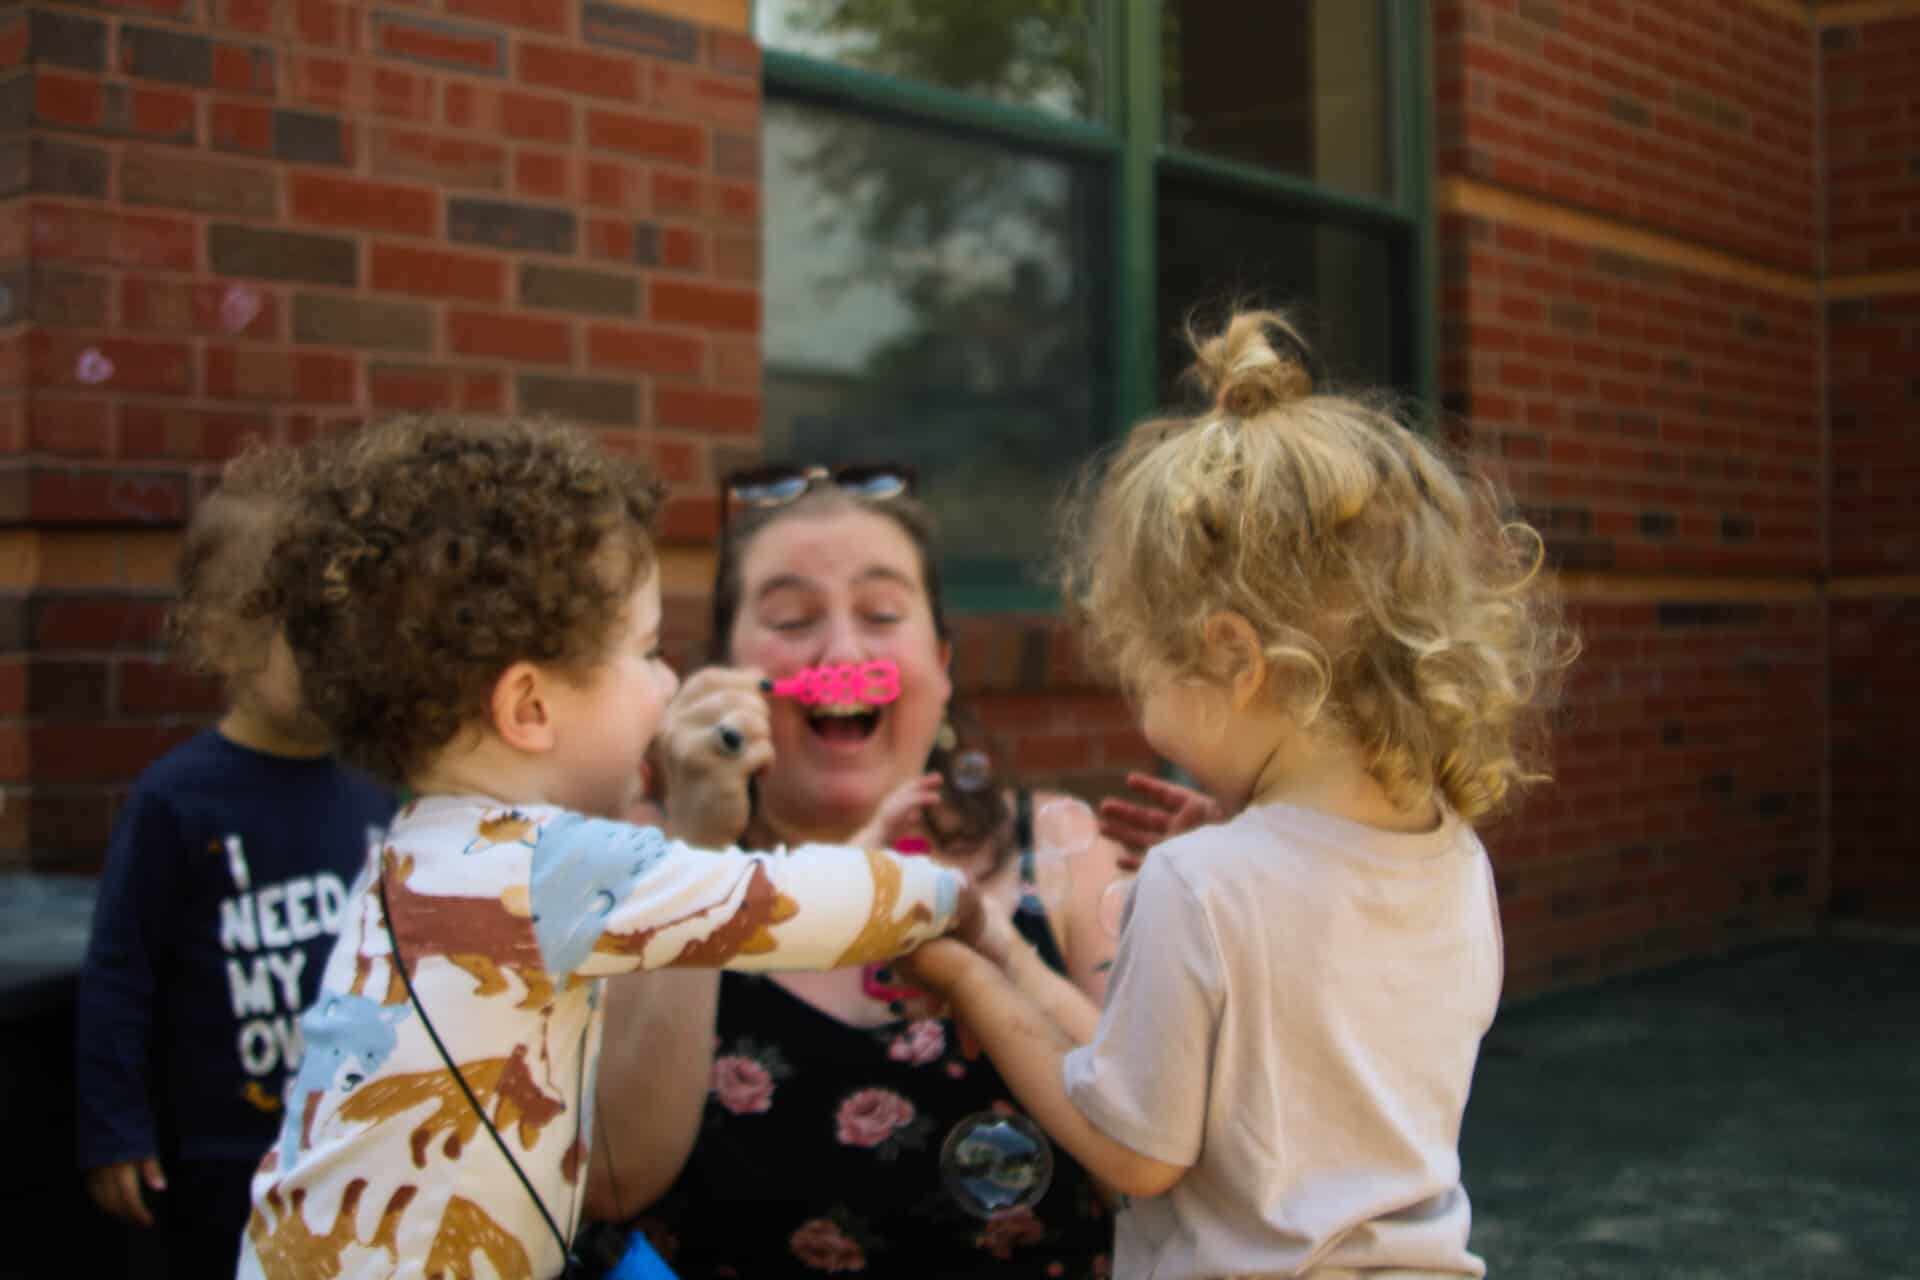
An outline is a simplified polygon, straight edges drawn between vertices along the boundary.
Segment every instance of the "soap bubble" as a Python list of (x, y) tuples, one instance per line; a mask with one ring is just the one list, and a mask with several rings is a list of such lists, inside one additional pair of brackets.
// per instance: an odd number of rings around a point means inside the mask
[(80, 353), (76, 361), (75, 373), (78, 381), (87, 385), (96, 385), (104, 383), (112, 377), (115, 370), (112, 360), (97, 348), (89, 347)]
[(993, 781), (993, 769), (991, 759), (985, 752), (975, 749), (969, 749), (958, 753), (953, 759), (951, 771), (952, 785), (962, 792), (977, 792), (987, 789)]
[(1056, 797), (1040, 805), (1033, 817), (1033, 855), (1030, 878), (1022, 904), (1023, 908), (1055, 915), (1065, 910), (1073, 878), (1069, 860), (1091, 849), (1098, 837), (1098, 822), (1092, 810), (1082, 801), (1069, 797)]
[(1037, 809), (1034, 820), (1035, 850), (1043, 855), (1063, 858), (1074, 857), (1092, 848), (1098, 836), (1098, 822), (1091, 808), (1082, 801), (1071, 797), (1060, 797), (1048, 801)]
[(229, 286), (223, 294), (219, 306), (219, 317), (222, 327), (231, 332), (238, 332), (245, 329), (259, 314), (262, 308), (261, 295), (253, 288), (235, 283)]
[(1053, 1175), (1053, 1150), (1048, 1138), (1030, 1119), (1014, 1113), (988, 1110), (966, 1116), (952, 1128), (940, 1152), (941, 1177), (951, 1197), (967, 1212), (983, 1219), (1005, 1212), (1031, 1207), (1044, 1196)]

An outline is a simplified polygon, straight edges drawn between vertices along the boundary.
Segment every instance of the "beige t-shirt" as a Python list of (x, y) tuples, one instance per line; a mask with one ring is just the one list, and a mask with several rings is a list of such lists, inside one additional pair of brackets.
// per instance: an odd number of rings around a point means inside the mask
[(1121, 1280), (1313, 1275), (1322, 1269), (1480, 1277), (1485, 1265), (1466, 1249), (1470, 1208), (1459, 1178), (1458, 1136), (1478, 1046), (1495, 1013), (1504, 968), (1496, 897), (1486, 853), (1472, 829), (1450, 816), (1431, 834), (1394, 835), (1291, 805), (1252, 808), (1228, 823), (1188, 833), (1153, 850), (1139, 878), (1096, 1039), (1066, 1057), (1065, 1082), (1072, 1101), (1102, 1131), (1146, 1156), (1192, 1168), (1168, 1194), (1131, 1203), (1118, 1219), (1116, 1276)]

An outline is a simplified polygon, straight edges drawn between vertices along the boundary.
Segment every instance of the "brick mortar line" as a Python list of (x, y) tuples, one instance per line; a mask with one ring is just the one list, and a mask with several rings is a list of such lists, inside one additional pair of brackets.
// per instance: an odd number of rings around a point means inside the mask
[[(112, 579), (86, 579), (60, 584), (71, 588), (134, 591), (172, 588), (174, 584), (173, 562), (184, 533), (179, 529), (98, 528), (42, 528), (24, 531), (12, 543), (20, 547), (27, 576), (13, 584), (29, 590), (41, 582), (42, 547), (63, 545), (68, 549), (88, 546), (104, 551), (112, 564)], [(160, 547), (163, 569), (151, 575), (141, 574), (143, 550)], [(9, 546), (7, 539), (0, 539), (0, 547)]]
[[(157, 545), (176, 544), (185, 536), (179, 528), (161, 528), (72, 526), (0, 530), (0, 549), (7, 550), (9, 566), (25, 566), (22, 572), (0, 575), (0, 590), (11, 594), (41, 590), (111, 590), (144, 593), (172, 590), (171, 577), (163, 584), (135, 581), (55, 583), (42, 581), (40, 549), (43, 539), (86, 537), (117, 540), (129, 537)], [(656, 546), (657, 559), (663, 570), (663, 588), (670, 593), (704, 595), (710, 588), (717, 552), (710, 544), (667, 542)]]
[(1869, 298), (1904, 295), (1920, 295), (1920, 269), (1883, 273), (1862, 273), (1830, 276), (1825, 279), (1825, 296), (1828, 300)]
[[(614, 7), (631, 9), (650, 14), (675, 18), (702, 28), (741, 34), (750, 34), (751, 6), (749, 0), (724, 0), (717, 4), (712, 0), (606, 0)], [(726, 9), (725, 15), (717, 17), (713, 14), (716, 9)]]
[(1920, 16), (1920, 0), (1827, 0), (1825, 4), (1813, 0), (1743, 0), (1750, 6), (1792, 21), (1804, 23), (1816, 30), (1836, 26), (1853, 25), (1889, 17)]
[[(1572, 571), (1556, 574), (1561, 593), (1575, 601), (1631, 601), (1674, 600), (1728, 602), (1811, 602), (1823, 599), (1867, 599), (1920, 598), (1920, 573), (1873, 573), (1820, 576), (1703, 576), (1596, 571)], [(26, 545), (26, 561), (37, 568), (37, 551), (42, 539), (87, 536), (149, 540), (157, 544), (178, 541), (182, 535), (178, 529), (73, 526), (4, 531), (0, 543)], [(663, 586), (681, 592), (705, 592), (717, 551), (704, 544), (668, 543), (662, 548)], [(13, 586), (47, 586), (31, 571), (23, 583), (8, 582)]]
[(1595, 571), (1574, 571), (1557, 574), (1559, 588), (1566, 598), (1577, 601), (1635, 601), (1676, 600), (1727, 602), (1815, 602), (1827, 599), (1879, 599), (1920, 597), (1920, 573), (1875, 573), (1824, 575), (1757, 575), (1752, 577)]
[[(1823, 4), (1808, 15), (1817, 28), (1852, 25), (1893, 17), (1920, 16), (1920, 0), (1852, 0), (1848, 2)], [(1762, 4), (1766, 0), (1753, 0)]]
[(1789, 21), (1813, 25), (1817, 20), (1810, 6), (1811, 0), (1744, 0), (1751, 7), (1757, 8)]
[(1828, 578), (1825, 584), (1825, 594), (1834, 599), (1866, 599), (1920, 597), (1920, 574), (1881, 573), (1875, 574), (1841, 575)]
[(672, 594), (705, 594), (710, 590), (717, 561), (717, 550), (697, 544), (667, 544), (656, 546), (656, 561), (660, 567), (663, 591)]
[(1820, 281), (1817, 275), (1758, 264), (1672, 234), (1465, 177), (1453, 176), (1442, 179), (1437, 207), (1439, 211), (1493, 218), (1574, 241), (1811, 302), (1818, 302)]

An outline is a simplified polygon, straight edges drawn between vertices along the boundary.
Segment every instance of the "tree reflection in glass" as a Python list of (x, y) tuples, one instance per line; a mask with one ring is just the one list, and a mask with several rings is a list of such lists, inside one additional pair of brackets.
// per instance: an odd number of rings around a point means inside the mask
[(1096, 177), (1068, 162), (805, 104), (770, 103), (765, 128), (767, 215), (767, 455), (828, 461), (885, 457), (917, 464), (928, 500), (942, 520), (942, 553), (956, 581), (1044, 556), (1051, 509), (1061, 481), (1093, 445), (1107, 383), (1102, 299), (1107, 219)]

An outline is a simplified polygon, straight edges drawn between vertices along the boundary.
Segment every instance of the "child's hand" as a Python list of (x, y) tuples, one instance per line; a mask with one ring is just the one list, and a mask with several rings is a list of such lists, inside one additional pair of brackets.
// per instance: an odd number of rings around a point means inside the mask
[(761, 673), (754, 670), (707, 668), (691, 676), (668, 705), (657, 744), (667, 809), (667, 833), (697, 847), (724, 848), (740, 838), (750, 814), (747, 780), (773, 760), (766, 702), (759, 688)]
[(1098, 812), (1101, 833), (1129, 851), (1130, 856), (1119, 860), (1123, 870), (1136, 870), (1149, 849), (1155, 844), (1198, 827), (1221, 822), (1225, 815), (1211, 798), (1196, 790), (1136, 771), (1127, 775), (1126, 785), (1152, 803), (1142, 804), (1114, 798), (1100, 800)]
[(847, 842), (856, 847), (871, 849), (891, 849), (903, 837), (916, 834), (920, 831), (920, 817), (924, 809), (938, 802), (944, 779), (938, 772), (930, 772), (897, 787), (882, 800), (872, 819)]
[(970, 881), (962, 890), (960, 902), (950, 929), (950, 936), (992, 963), (997, 968), (1005, 969), (1019, 940), (1006, 908), (983, 893)]
[(153, 1227), (154, 1221), (141, 1192), (142, 1182), (153, 1192), (164, 1192), (167, 1188), (164, 1172), (156, 1158), (150, 1156), (142, 1160), (121, 1162), (89, 1170), (86, 1175), (86, 1185), (93, 1200), (104, 1212), (127, 1223), (143, 1227)]
[(970, 973), (976, 973), (988, 962), (982, 954), (949, 935), (933, 940), (892, 962), (893, 974), (921, 994), (922, 1016), (944, 1016), (950, 996)]

